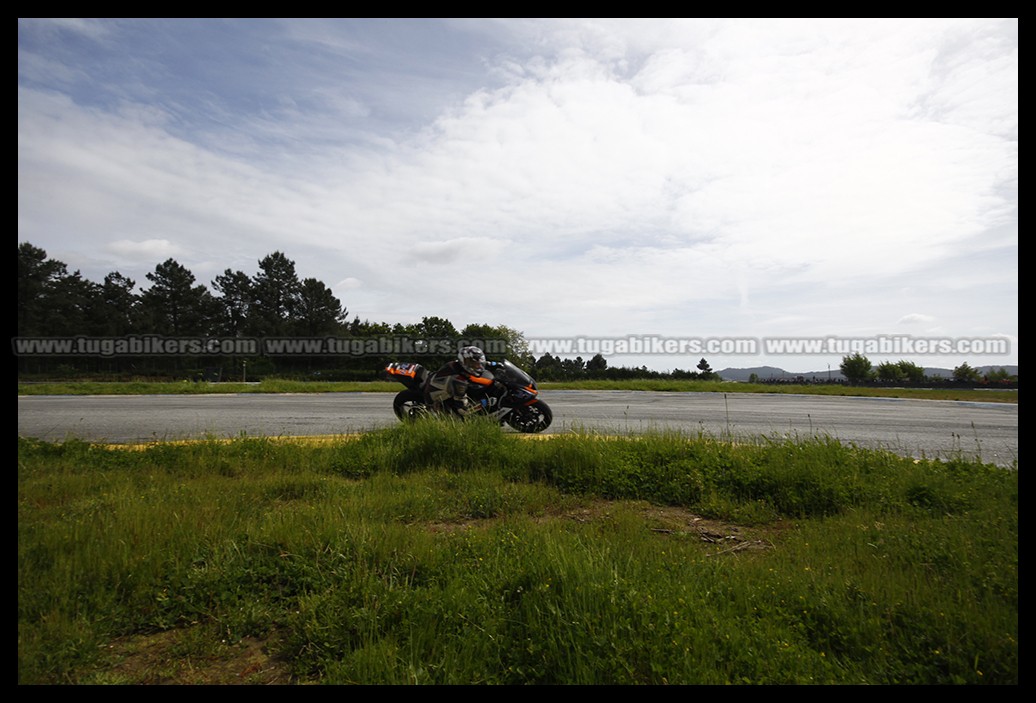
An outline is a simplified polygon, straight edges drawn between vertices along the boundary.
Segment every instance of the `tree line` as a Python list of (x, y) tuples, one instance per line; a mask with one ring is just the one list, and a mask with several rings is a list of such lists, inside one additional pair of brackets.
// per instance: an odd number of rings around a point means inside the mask
[[(840, 370), (849, 385), (898, 384), (914, 385), (929, 384), (934, 380), (927, 378), (923, 368), (912, 362), (901, 360), (896, 362), (884, 361), (875, 367), (867, 357), (860, 353), (843, 357)], [(957, 384), (979, 384), (1000, 386), (1017, 385), (1017, 376), (1011, 376), (1005, 368), (996, 369), (984, 374), (964, 361), (952, 370), (951, 382)]]
[[(609, 367), (604, 357), (564, 359), (546, 354), (534, 359), (521, 332), (503, 324), (471, 323), (458, 330), (448, 319), (430, 315), (410, 324), (349, 320), (347, 308), (320, 279), (299, 277), (294, 262), (279, 250), (260, 259), (255, 273), (227, 269), (206, 285), (199, 282), (191, 271), (171, 257), (156, 266), (138, 292), (137, 282), (114, 270), (99, 283), (91, 281), (31, 243), (18, 244), (17, 338), (123, 338), (150, 336), (169, 338), (332, 338), (362, 340), (391, 337), (419, 340), (495, 340), (505, 347), (505, 356), (543, 380), (564, 380), (584, 378), (718, 378), (702, 358), (698, 373), (676, 370), (668, 375), (642, 368)], [(203, 378), (210, 380), (255, 380), (269, 376), (334, 380), (368, 380), (377, 378), (386, 363), (394, 360), (413, 360), (433, 368), (452, 358), (452, 353), (424, 355), (410, 359), (375, 352), (359, 354), (263, 355), (151, 356), (82, 354), (18, 355), (19, 375)]]
[[(315, 278), (299, 278), (294, 262), (279, 250), (261, 258), (254, 273), (227, 269), (205, 286), (184, 266), (171, 257), (146, 274), (147, 284), (138, 291), (137, 282), (114, 270), (99, 283), (90, 281), (30, 243), (18, 244), (17, 313), (17, 338), (123, 338), (149, 336), (169, 338), (336, 338), (356, 341), (391, 337), (418, 340), (495, 340), (506, 350), (502, 354), (541, 380), (721, 380), (703, 357), (693, 370), (654, 371), (644, 367), (612, 367), (600, 353), (587, 360), (544, 354), (534, 358), (522, 333), (503, 324), (471, 323), (458, 330), (448, 319), (429, 315), (411, 324), (349, 320), (347, 309), (326, 284)], [(373, 380), (389, 361), (412, 360), (434, 368), (454, 357), (452, 353), (424, 354), (414, 358), (387, 352), (375, 350), (361, 354), (163, 355), (116, 355), (82, 354), (18, 355), (19, 377), (132, 377), (222, 380), (256, 380), (270, 376), (332, 380)], [(908, 361), (884, 362), (875, 368), (867, 358), (859, 354), (844, 357), (840, 370), (850, 385), (929, 382), (922, 368)], [(1003, 384), (1018, 382), (1003, 370), (983, 375), (966, 363), (955, 369), (953, 382)]]

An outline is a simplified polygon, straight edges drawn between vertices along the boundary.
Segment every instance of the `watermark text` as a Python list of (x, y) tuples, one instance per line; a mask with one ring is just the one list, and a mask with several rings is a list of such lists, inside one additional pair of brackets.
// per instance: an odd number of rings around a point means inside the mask
[[(17, 337), (12, 340), (14, 355), (25, 357), (92, 356), (97, 357), (144, 356), (305, 356), (379, 357), (444, 356), (455, 354), (464, 346), (478, 346), (489, 358), (501, 358), (514, 353), (505, 339), (420, 338), (401, 335), (383, 335), (367, 337), (165, 337), (157, 335), (135, 335), (122, 337)], [(1003, 337), (944, 338), (885, 335), (870, 337), (675, 337), (656, 335), (628, 335), (620, 337), (590, 337), (538, 338), (525, 341), (528, 353), (537, 359), (544, 355), (564, 357), (663, 356), (809, 356), (888, 355), (902, 358), (929, 355), (1005, 355), (1011, 352), (1011, 341)]]
[(234, 337), (166, 337), (155, 335), (120, 337), (17, 337), (11, 340), (15, 356), (77, 356), (100, 357), (141, 356), (338, 356), (353, 357), (376, 356), (443, 356), (455, 354), (464, 346), (477, 346), (487, 354), (501, 357), (507, 355), (507, 342), (502, 339), (432, 339), (393, 335), (364, 338), (340, 337), (280, 337), (258, 338)]

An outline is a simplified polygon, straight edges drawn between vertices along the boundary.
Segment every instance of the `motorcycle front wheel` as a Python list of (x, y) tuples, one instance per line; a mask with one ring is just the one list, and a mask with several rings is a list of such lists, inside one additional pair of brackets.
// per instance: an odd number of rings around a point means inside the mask
[(547, 429), (552, 421), (552, 411), (544, 401), (537, 401), (531, 405), (523, 406), (516, 408), (504, 418), (507, 424), (516, 430), (523, 433), (536, 433)]
[(415, 419), (428, 412), (424, 402), (423, 393), (419, 390), (408, 389), (399, 392), (395, 397), (393, 403), (393, 410), (398, 419), (404, 422)]

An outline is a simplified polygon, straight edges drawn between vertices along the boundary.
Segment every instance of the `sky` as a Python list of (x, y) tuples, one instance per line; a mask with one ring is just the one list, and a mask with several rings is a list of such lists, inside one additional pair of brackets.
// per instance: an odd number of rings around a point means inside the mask
[(874, 364), (906, 360), (927, 368), (1018, 364), (1018, 19), (29, 19), (18, 20), (18, 236), (96, 283), (115, 270), (147, 289), (154, 267), (172, 257), (207, 287), (227, 269), (256, 275), (261, 258), (279, 251), (295, 262), (298, 277), (321, 280), (341, 301), (350, 319), (406, 324), (437, 315), (460, 329), (470, 323), (507, 326), (522, 333), (536, 352), (587, 359), (600, 351), (611, 365), (693, 370), (703, 357), (713, 370), (769, 365), (795, 372), (836, 370), (845, 356), (859, 350)]

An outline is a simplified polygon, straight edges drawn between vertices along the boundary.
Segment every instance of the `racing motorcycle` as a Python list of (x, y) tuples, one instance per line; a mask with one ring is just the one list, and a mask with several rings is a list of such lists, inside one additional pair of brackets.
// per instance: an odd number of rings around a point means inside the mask
[[(538, 397), (537, 385), (532, 377), (509, 361), (505, 360), (501, 362), (488, 362), (482, 377), (471, 379), (467, 394), (467, 402), (470, 414), (489, 417), (522, 433), (538, 433), (548, 428), (552, 421), (552, 412), (548, 405)], [(385, 377), (402, 383), (406, 388), (396, 395), (393, 402), (394, 413), (402, 422), (435, 413), (434, 409), (425, 402), (425, 384), (432, 374), (422, 365), (409, 362), (390, 362), (384, 370)]]

